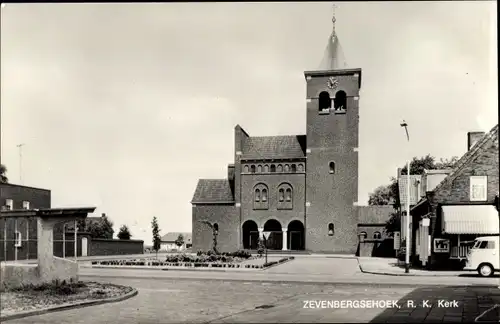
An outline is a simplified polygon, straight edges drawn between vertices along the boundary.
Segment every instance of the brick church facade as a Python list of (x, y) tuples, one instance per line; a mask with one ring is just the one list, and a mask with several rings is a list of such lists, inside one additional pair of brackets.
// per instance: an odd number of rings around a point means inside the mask
[[(370, 226), (365, 210), (358, 207), (359, 94), (362, 83), (362, 69), (346, 69), (338, 40), (333, 29), (320, 70), (305, 72), (306, 88), (306, 135), (252, 137), (238, 124), (234, 130), (234, 163), (227, 166), (227, 179), (200, 179), (192, 200), (192, 218), (193, 250), (209, 250), (212, 246), (212, 229), (217, 230), (219, 251), (233, 251), (237, 249), (256, 249), (259, 236), (263, 238), (264, 232), (271, 232), (267, 244), (271, 249), (354, 254), (359, 247), (359, 225)], [(393, 208), (381, 207), (382, 218), (376, 210), (378, 222), (372, 225), (383, 231), (383, 226)], [(363, 219), (360, 225), (360, 211)]]

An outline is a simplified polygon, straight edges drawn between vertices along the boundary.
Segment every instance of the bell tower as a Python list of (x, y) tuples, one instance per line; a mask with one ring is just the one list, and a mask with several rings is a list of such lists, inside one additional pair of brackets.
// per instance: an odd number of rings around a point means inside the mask
[(319, 70), (305, 72), (307, 87), (307, 144), (306, 197), (306, 250), (355, 254), (357, 247), (357, 210), (355, 204), (358, 198), (358, 147), (359, 125), (359, 93), (361, 85), (361, 69), (350, 69), (345, 62), (335, 29), (335, 13), (332, 20), (334, 26)]

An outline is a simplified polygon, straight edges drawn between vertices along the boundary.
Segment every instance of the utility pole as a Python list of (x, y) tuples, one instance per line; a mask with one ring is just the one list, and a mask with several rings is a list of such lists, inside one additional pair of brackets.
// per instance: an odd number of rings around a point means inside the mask
[(23, 182), (23, 178), (22, 163), (22, 147), (26, 144), (22, 143), (20, 144), (17, 145), (17, 146), (19, 150), (19, 173), (20, 183), (22, 186)]
[[(405, 269), (405, 273), (409, 273), (410, 264), (409, 260), (410, 250), (410, 236), (411, 232), (410, 221), (411, 220), (410, 213), (410, 194), (411, 196), (410, 187), (410, 156), (408, 156), (407, 167), (407, 187), (406, 210), (406, 238)], [(408, 142), (408, 148), (410, 142), (408, 130), (408, 124), (403, 120), (400, 126), (405, 128), (406, 133)], [(410, 149), (408, 149), (408, 155), (410, 153)]]

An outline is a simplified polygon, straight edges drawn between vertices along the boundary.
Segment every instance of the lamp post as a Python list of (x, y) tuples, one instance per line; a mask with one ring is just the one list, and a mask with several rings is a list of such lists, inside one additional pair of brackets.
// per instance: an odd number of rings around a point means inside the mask
[[(409, 273), (410, 264), (409, 260), (410, 248), (410, 229), (411, 231), (410, 222), (410, 166), (410, 157), (408, 157), (407, 166), (407, 188), (406, 211), (406, 234), (406, 241), (405, 266), (405, 273)], [(400, 126), (405, 128), (406, 133), (408, 142), (408, 149), (409, 147), (409, 141), (408, 124), (403, 120)], [(410, 152), (410, 150), (407, 151)]]

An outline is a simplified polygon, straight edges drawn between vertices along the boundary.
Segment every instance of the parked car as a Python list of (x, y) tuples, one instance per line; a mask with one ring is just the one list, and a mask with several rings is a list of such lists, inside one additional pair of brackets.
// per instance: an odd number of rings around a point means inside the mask
[(467, 256), (467, 261), (464, 270), (471, 271), (477, 271), (481, 277), (492, 277), (495, 271), (500, 271), (500, 262), (499, 258), (500, 250), (499, 241), (500, 241), (498, 236), (487, 236), (476, 238), (474, 243)]

